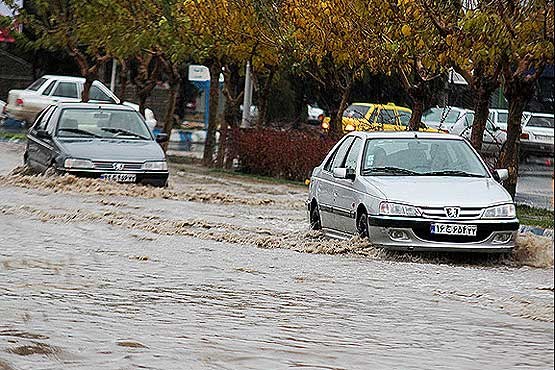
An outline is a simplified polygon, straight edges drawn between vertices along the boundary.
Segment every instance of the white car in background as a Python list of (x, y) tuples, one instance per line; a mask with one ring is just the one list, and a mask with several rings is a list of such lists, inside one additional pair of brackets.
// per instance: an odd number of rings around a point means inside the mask
[(530, 155), (554, 157), (554, 134), (555, 130), (554, 125), (554, 115), (546, 113), (537, 113), (525, 112), (524, 117), (521, 138), (521, 152), (523, 157), (525, 158)]
[[(59, 102), (80, 102), (85, 78), (81, 77), (62, 76), (52, 75), (46, 75), (33, 82), (30, 86), (23, 90), (10, 90), (5, 113), (8, 117), (18, 120), (24, 121), (30, 124), (34, 121), (39, 112), (49, 105)], [(94, 81), (90, 91), (90, 101), (106, 102), (119, 104), (121, 103), (132, 108), (137, 111), (139, 110), (139, 105), (128, 102), (121, 102), (120, 99), (103, 84), (99, 81)], [(151, 130), (155, 127), (157, 122), (151, 109), (145, 109), (145, 121)]]
[(309, 124), (316, 125), (320, 125), (325, 117), (324, 110), (316, 106), (309, 105), (307, 106), (308, 110), (308, 114), (307, 121)]
[(4, 109), (5, 111), (6, 102), (5, 102), (2, 100), (0, 100), (0, 120), (1, 120), (5, 117), (5, 113)]
[[(457, 107), (435, 107), (426, 111), (423, 116), (423, 122), (430, 127), (447, 130), (451, 134), (459, 135), (469, 140), (471, 139), (472, 126), (474, 122), (474, 111)], [(495, 154), (499, 153), (503, 144), (506, 140), (506, 123), (504, 128), (497, 125), (491, 118), (496, 117), (490, 113), (483, 136), (482, 153)]]

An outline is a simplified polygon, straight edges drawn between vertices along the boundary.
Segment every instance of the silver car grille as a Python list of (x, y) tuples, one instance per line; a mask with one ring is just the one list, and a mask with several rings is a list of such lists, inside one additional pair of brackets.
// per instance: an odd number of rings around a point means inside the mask
[(445, 208), (447, 207), (420, 207), (423, 217), (434, 219), (459, 220), (478, 219), (482, 214), (484, 208), (465, 208), (461, 207), (457, 217), (448, 217)]
[(109, 161), (95, 161), (93, 162), (95, 169), (113, 171), (127, 171), (140, 170), (143, 163), (139, 162), (119, 162), (113, 161), (115, 162)]

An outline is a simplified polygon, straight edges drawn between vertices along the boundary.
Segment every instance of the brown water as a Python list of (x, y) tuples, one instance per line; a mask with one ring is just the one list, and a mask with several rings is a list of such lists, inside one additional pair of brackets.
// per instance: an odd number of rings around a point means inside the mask
[[(0, 309), (0, 369), (190, 369), (265, 369), (472, 368), (552, 368), (554, 351), (553, 262), (552, 240), (523, 236), (512, 256), (494, 256), (386, 253), (360, 240), (334, 241), (307, 230), (303, 205), (306, 188), (272, 184), (213, 174), (188, 166), (175, 167), (169, 190), (101, 183), (93, 180), (5, 175), (0, 178)], [(21, 152), (0, 148), (0, 170), (16, 167)]]

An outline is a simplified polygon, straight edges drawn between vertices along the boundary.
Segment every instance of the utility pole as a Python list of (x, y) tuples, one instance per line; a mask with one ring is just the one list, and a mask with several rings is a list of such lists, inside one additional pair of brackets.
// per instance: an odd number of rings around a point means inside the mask
[(250, 108), (252, 104), (252, 87), (253, 89), (252, 83), (251, 68), (250, 61), (247, 61), (246, 67), (245, 80), (244, 94), (243, 99), (243, 105), (242, 120), (241, 127), (250, 127)]
[[(113, 92), (115, 92), (116, 71), (117, 67), (117, 62), (115, 58), (113, 58), (112, 69), (111, 73), (110, 90)], [(124, 97), (120, 97), (120, 99), (124, 99)]]

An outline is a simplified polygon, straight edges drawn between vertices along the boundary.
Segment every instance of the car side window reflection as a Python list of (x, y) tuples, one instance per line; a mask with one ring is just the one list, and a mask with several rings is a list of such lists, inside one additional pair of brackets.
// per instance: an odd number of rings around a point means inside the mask
[(343, 142), (336, 150), (332, 156), (328, 160), (324, 168), (325, 171), (332, 172), (334, 168), (340, 167), (343, 163), (346, 155), (354, 139), (353, 137), (347, 137)]
[(43, 130), (45, 129), (48, 118), (53, 110), (52, 106), (48, 106), (50, 107), (45, 108), (37, 117), (34, 124), (34, 129), (37, 130)]
[(350, 169), (354, 170), (356, 169), (357, 161), (360, 151), (362, 147), (362, 141), (360, 138), (356, 138), (351, 147), (348, 153), (346, 158), (344, 167)]

